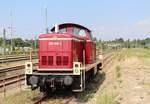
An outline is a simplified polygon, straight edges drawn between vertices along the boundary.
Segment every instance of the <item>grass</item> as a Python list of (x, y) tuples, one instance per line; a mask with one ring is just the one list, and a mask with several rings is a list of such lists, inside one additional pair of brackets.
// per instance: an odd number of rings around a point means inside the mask
[(115, 99), (117, 95), (118, 94), (116, 94), (112, 91), (111, 93), (106, 90), (107, 89), (102, 89), (99, 96), (98, 96), (96, 104), (120, 104), (116, 101), (115, 100)]
[(0, 78), (3, 77), (7, 76), (6, 75), (6, 73), (0, 73)]
[(120, 70), (121, 70), (120, 66), (117, 66), (116, 69), (116, 77), (119, 78), (121, 77), (121, 73)]
[(122, 49), (118, 54), (117, 56), (117, 60), (120, 61), (124, 59), (126, 58), (124, 57), (128, 54), (127, 53), (126, 49)]
[[(136, 57), (142, 59), (150, 59), (150, 49), (138, 48), (132, 48), (130, 49), (123, 49), (119, 52), (118, 53), (116, 57), (115, 58), (118, 62), (122, 61), (127, 58), (132, 57)], [(105, 89), (107, 88), (102, 89), (97, 99), (97, 100), (96, 104), (118, 104), (120, 103), (116, 101), (116, 97), (117, 95), (115, 91), (117, 89), (117, 85), (116, 85), (114, 86), (113, 87), (114, 91), (110, 91), (110, 89)], [(121, 78), (122, 75), (121, 70), (121, 66), (120, 68), (119, 63), (116, 67), (116, 75), (117, 81), (120, 87), (121, 87), (121, 84), (123, 80)], [(149, 83), (144, 84), (149, 87), (150, 85)]]
[(128, 57), (135, 56), (142, 58), (150, 58), (150, 49), (138, 48), (133, 48), (129, 49), (126, 49), (127, 53), (127, 55)]
[[(22, 91), (13, 95), (8, 96), (2, 99), (2, 103), (0, 101), (0, 104), (33, 104), (32, 103), (31, 99), (34, 97), (32, 96), (34, 96), (32, 91), (28, 90), (30, 91)], [(36, 97), (36, 92), (34, 93), (35, 95)]]
[[(117, 95), (116, 88), (117, 90), (117, 85), (116, 85), (111, 89), (107, 89), (107, 87), (103, 87), (105, 88), (101, 90), (97, 98), (96, 97), (97, 101), (96, 99), (96, 104), (119, 104), (119, 103), (116, 99)], [(124, 49), (120, 51), (117, 56), (115, 56), (113, 60), (121, 61), (123, 58), (126, 52)], [(118, 80), (119, 84), (122, 83), (122, 80), (120, 79), (121, 75), (121, 68), (118, 64), (116, 67), (116, 76)]]
[(150, 49), (140, 48), (126, 48), (122, 49), (118, 54), (117, 57), (118, 61), (120, 61), (125, 58), (128, 57), (132, 57), (136, 56), (134, 57), (145, 58), (150, 58)]
[(86, 84), (86, 88), (85, 91), (81, 92), (83, 93), (78, 93), (76, 96), (77, 101), (83, 103), (94, 97), (94, 96), (98, 89), (105, 79), (105, 73), (103, 72), (99, 73), (98, 73), (94, 79), (94, 80), (88, 82), (88, 84), (87, 82), (88, 86)]
[(121, 84), (123, 81), (121, 79), (121, 71), (120, 73), (121, 69), (120, 66), (116, 66), (116, 76), (119, 87), (121, 88)]
[(144, 83), (144, 85), (148, 86), (150, 89), (150, 83)]

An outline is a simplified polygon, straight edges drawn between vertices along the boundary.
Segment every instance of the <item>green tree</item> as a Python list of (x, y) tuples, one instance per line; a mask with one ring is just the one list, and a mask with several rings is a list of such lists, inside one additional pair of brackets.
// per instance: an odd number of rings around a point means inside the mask
[(0, 46), (4, 45), (3, 44), (3, 38), (1, 36), (0, 41)]
[(17, 47), (23, 47), (24, 45), (24, 41), (20, 38), (14, 38), (13, 41), (13, 45)]

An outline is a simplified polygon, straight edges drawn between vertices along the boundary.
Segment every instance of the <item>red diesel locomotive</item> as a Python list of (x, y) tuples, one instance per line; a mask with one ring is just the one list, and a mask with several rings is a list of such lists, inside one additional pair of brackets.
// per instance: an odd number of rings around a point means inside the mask
[(49, 91), (53, 91), (58, 88), (66, 87), (70, 87), (74, 92), (79, 92), (84, 90), (85, 88), (85, 84), (88, 80), (92, 79), (99, 69), (101, 69), (101, 64), (102, 66), (101, 60), (96, 58), (96, 45), (92, 38), (91, 30), (85, 27), (78, 24), (70, 23), (66, 23), (64, 24), (56, 25), (51, 29), (51, 33), (43, 34), (39, 36), (38, 45), (39, 43), (38, 53), (39, 61), (37, 70), (33, 70), (33, 65), (31, 61), (26, 63), (26, 73), (26, 84), (30, 86), (33, 90), (34, 89), (39, 87), (41, 91), (45, 92)]

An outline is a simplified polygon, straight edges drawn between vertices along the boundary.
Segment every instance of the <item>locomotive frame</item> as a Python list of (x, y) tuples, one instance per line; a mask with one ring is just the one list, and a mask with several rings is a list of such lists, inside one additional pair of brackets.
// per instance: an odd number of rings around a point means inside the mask
[[(51, 34), (53, 35), (46, 34), (40, 35), (39, 40), (39, 60), (38, 69), (34, 70), (33, 69), (33, 65), (32, 61), (27, 62), (25, 66), (26, 84), (32, 88), (33, 89), (35, 89), (39, 87), (41, 91), (46, 92), (53, 91), (60, 87), (69, 87), (71, 88), (73, 92), (81, 92), (85, 89), (87, 81), (93, 79), (93, 78), (101, 68), (102, 66), (102, 59), (100, 59), (96, 58), (96, 48), (93, 41), (89, 36), (91, 32), (89, 29), (83, 26), (77, 24), (71, 23), (67, 23), (65, 24), (57, 25), (51, 29), (52, 33)], [(43, 54), (48, 56), (52, 54), (57, 57), (60, 53), (60, 57), (62, 55), (60, 52), (60, 48), (62, 48), (62, 53), (64, 52), (65, 54), (69, 56), (68, 60), (64, 58), (63, 59), (63, 65), (61, 66), (56, 66), (60, 64), (60, 60), (57, 62), (57, 58), (55, 60), (56, 60), (56, 64), (50, 66), (46, 65), (42, 65), (42, 56)], [(70, 32), (72, 32), (74, 27), (80, 29), (84, 29), (86, 32), (86, 36), (80, 37), (82, 36), (75, 36)], [(67, 48), (63, 45), (62, 44), (66, 44), (65, 42), (71, 43), (68, 53), (66, 53)], [(59, 28), (64, 30), (64, 27), (68, 29), (68, 33), (61, 33), (59, 32)], [(48, 47), (49, 44), (51, 49), (47, 51), (47, 54), (43, 52), (45, 52), (42, 47)], [(59, 50), (54, 54), (51, 52), (55, 50)], [(71, 33), (72, 37), (69, 37)], [(55, 48), (54, 45), (58, 45)], [(81, 49), (76, 49), (79, 47)], [(67, 61), (69, 63), (66, 65)], [(53, 57), (51, 60), (54, 59)], [(44, 46), (41, 45), (44, 44)], [(49, 64), (50, 62), (52, 63), (50, 60)], [(62, 46), (64, 47), (63, 49)], [(74, 48), (75, 45), (75, 50)], [(70, 55), (69, 52), (71, 53)]]

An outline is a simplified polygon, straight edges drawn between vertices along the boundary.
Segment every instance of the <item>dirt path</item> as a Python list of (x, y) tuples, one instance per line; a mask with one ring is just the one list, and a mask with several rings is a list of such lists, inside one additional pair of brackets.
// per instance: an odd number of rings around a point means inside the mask
[[(121, 104), (150, 104), (150, 64), (149, 65), (144, 63), (146, 60), (142, 60), (139, 58), (135, 57), (131, 57), (129, 58), (128, 58), (124, 61), (121, 64), (121, 71), (122, 75), (121, 79), (122, 79), (121, 87), (119, 93), (120, 91), (120, 99)], [(150, 60), (148, 61), (150, 62)]]
[(89, 104), (133, 104), (150, 104), (150, 62), (149, 51), (145, 56), (145, 49), (143, 52), (132, 49), (133, 50), (126, 50), (128, 49), (124, 50), (115, 57), (113, 61), (107, 65), (104, 69), (105, 75), (106, 73), (106, 78), (95, 95), (88, 103)]

